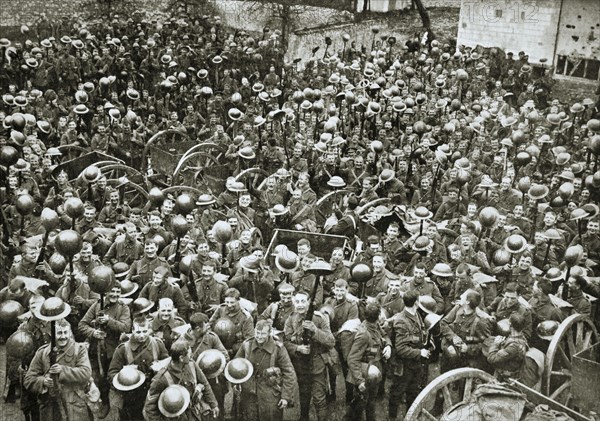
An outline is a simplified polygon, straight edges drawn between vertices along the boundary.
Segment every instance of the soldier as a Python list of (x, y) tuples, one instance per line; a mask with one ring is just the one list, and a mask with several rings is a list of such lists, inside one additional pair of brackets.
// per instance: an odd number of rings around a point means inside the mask
[(532, 269), (533, 258), (530, 253), (523, 253), (519, 259), (517, 267), (512, 270), (512, 279), (517, 280), (518, 287), (517, 292), (527, 300), (531, 299), (533, 286), (535, 279)]
[[(230, 358), (226, 349), (217, 335), (210, 330), (209, 317), (203, 313), (194, 313), (190, 319), (191, 329), (184, 335), (184, 339), (190, 344), (192, 351), (192, 358), (196, 362), (201, 353), (208, 350), (216, 350), (220, 352), (224, 355), (226, 361), (228, 362)], [(224, 404), (225, 396), (229, 389), (229, 385), (223, 373), (216, 377), (207, 379), (218, 403), (221, 419), (224, 414)]]
[(495, 376), (502, 382), (506, 382), (512, 379), (520, 380), (522, 371), (528, 348), (527, 340), (523, 334), (523, 330), (526, 326), (526, 321), (524, 315), (517, 313), (512, 313), (509, 318), (510, 326), (510, 333), (508, 337), (498, 336), (495, 339), (488, 352), (487, 360), (495, 369)]
[(82, 236), (95, 228), (103, 227), (96, 219), (96, 209), (91, 203), (85, 204), (83, 217), (75, 224), (75, 228)]
[(158, 313), (153, 317), (152, 324), (152, 328), (153, 336), (160, 338), (164, 343), (166, 348), (169, 348), (173, 342), (174, 338), (172, 332), (174, 328), (184, 325), (185, 323), (184, 319), (176, 315), (173, 300), (165, 297), (160, 299), (158, 302)]
[(553, 320), (560, 323), (564, 318), (564, 316), (560, 309), (555, 306), (550, 299), (549, 294), (554, 290), (551, 282), (545, 279), (540, 279), (535, 282), (533, 289), (533, 295), (529, 302), (532, 312), (533, 326), (537, 326), (541, 322), (547, 320)]
[(64, 282), (58, 289), (55, 295), (60, 298), (66, 303), (71, 305), (71, 313), (68, 317), (68, 320), (78, 326), (79, 322), (89, 309), (100, 297), (100, 295), (90, 290), (86, 275), (76, 271), (73, 277), (68, 270), (65, 273)]
[[(338, 279), (335, 283), (333, 290), (333, 296), (327, 299), (325, 303), (333, 308), (333, 320), (330, 320), (330, 328), (336, 339), (336, 349), (344, 378), (347, 379), (348, 369), (347, 357), (348, 343), (342, 343), (347, 337), (340, 332), (341, 327), (349, 320), (359, 319), (358, 305), (356, 299), (352, 300), (348, 300), (348, 284), (346, 280), (342, 279)], [(332, 386), (330, 395), (328, 396), (330, 401), (336, 401), (336, 395), (335, 386), (336, 384), (336, 370), (329, 370), (329, 381)], [(353, 384), (346, 382), (346, 402), (351, 403), (353, 396)]]
[[(128, 340), (118, 346), (113, 356), (108, 372), (108, 380), (111, 385), (114, 378), (124, 366), (136, 365), (138, 370), (145, 374), (146, 378), (144, 383), (139, 387), (129, 392), (123, 393), (112, 387), (109, 394), (110, 410), (109, 415), (111, 419), (136, 420), (142, 419), (142, 410), (154, 371), (151, 368), (152, 364), (169, 356), (163, 342), (159, 339), (151, 336), (151, 321), (147, 318), (142, 316), (134, 319), (132, 325), (132, 333)], [(127, 405), (123, 405), (126, 400)]]
[(94, 379), (100, 390), (103, 401), (107, 402), (109, 387), (104, 374), (110, 365), (110, 361), (120, 341), (121, 334), (128, 332), (131, 328), (131, 317), (129, 307), (123, 304), (119, 300), (121, 296), (121, 287), (119, 283), (114, 283), (105, 298), (103, 307), (99, 300), (91, 306), (80, 321), (78, 328), (81, 335), (90, 345), (90, 355), (97, 356), (91, 360), (92, 371)]
[(133, 262), (127, 275), (126, 279), (136, 283), (143, 287), (152, 280), (153, 274), (155, 269), (160, 266), (164, 267), (170, 270), (166, 259), (157, 256), (158, 245), (155, 240), (147, 237), (144, 244), (144, 253), (143, 257)]
[(524, 325), (521, 330), (526, 339), (530, 339), (532, 332), (532, 316), (529, 306), (525, 300), (525, 306), (518, 292), (517, 282), (511, 281), (505, 285), (503, 294), (495, 299), (487, 309), (495, 320), (499, 320), (508, 319), (511, 314), (518, 314), (524, 319)]
[(267, 306), (276, 281), (275, 276), (269, 267), (265, 266), (263, 262), (264, 250), (260, 247), (255, 247), (250, 255), (243, 257), (240, 261), (240, 267), (235, 275), (228, 282), (229, 286), (237, 288), (243, 297), (257, 304), (257, 311), (262, 312)]
[(386, 258), (384, 254), (379, 253), (372, 257), (373, 276), (365, 285), (365, 295), (372, 297), (376, 297), (381, 293), (387, 291), (389, 282), (392, 279), (397, 279), (397, 276), (386, 269)]
[(216, 264), (212, 261), (205, 261), (201, 267), (201, 277), (195, 281), (195, 284), (198, 297), (198, 302), (195, 306), (198, 311), (209, 313), (212, 313), (214, 307), (219, 306), (223, 301), (225, 292), (229, 286), (224, 281), (220, 281), (215, 278), (216, 270)]
[(142, 289), (138, 297), (148, 298), (147, 299), (153, 302), (158, 306), (159, 300), (163, 298), (170, 298), (176, 307), (179, 314), (185, 316), (188, 310), (188, 306), (180, 287), (176, 284), (167, 279), (170, 271), (167, 267), (159, 266), (154, 269), (152, 275), (152, 282), (147, 283)]
[(426, 277), (427, 269), (424, 264), (418, 263), (415, 267), (413, 273), (413, 278), (404, 281), (403, 288), (404, 291), (416, 290), (420, 295), (430, 295), (436, 302), (436, 312), (441, 313), (444, 308), (444, 300), (437, 286), (430, 278)]
[[(378, 303), (372, 301), (367, 304), (364, 311), (365, 319), (359, 327), (348, 355), (348, 383), (354, 384), (355, 390), (347, 418), (353, 420), (362, 418), (363, 413), (366, 413), (366, 420), (372, 420), (376, 419), (375, 407), (379, 384), (383, 370), (382, 359), (386, 360), (390, 358), (392, 351), (391, 343), (382, 330), (378, 322), (382, 310)], [(378, 371), (378, 376), (371, 378), (374, 366)]]
[(283, 281), (277, 288), (279, 293), (280, 301), (271, 303), (258, 318), (260, 320), (270, 320), (273, 328), (279, 331), (283, 332), (286, 320), (294, 312), (294, 306), (292, 301), (295, 290), (294, 286)]
[(583, 315), (587, 316), (591, 316), (591, 304), (587, 297), (583, 295), (582, 288), (587, 287), (587, 282), (585, 278), (580, 275), (571, 275), (568, 280), (568, 294), (567, 301), (571, 304), (576, 312)]
[[(314, 284), (317, 280), (314, 274), (308, 273), (306, 271), (316, 259), (312, 254), (311, 255), (309, 250), (306, 255), (301, 260), (300, 269), (290, 274), (290, 283), (295, 287), (296, 291), (303, 291), (309, 294), (313, 291)], [(317, 292), (314, 298), (315, 305), (320, 306), (323, 302), (323, 286), (319, 284), (317, 287)], [(300, 248), (300, 241), (298, 244)]]
[(118, 262), (123, 262), (132, 265), (135, 261), (142, 257), (144, 251), (144, 247), (141, 242), (137, 240), (137, 227), (132, 222), (128, 222), (117, 227), (117, 234), (114, 242), (109, 249), (103, 259), (104, 263), (112, 265)]
[(469, 288), (461, 297), (459, 302), (443, 319), (440, 326), (443, 339), (442, 346), (445, 357), (442, 361), (442, 373), (456, 367), (470, 367), (479, 368), (483, 367), (482, 360), (481, 347), (484, 340), (490, 335), (489, 316), (481, 310), (477, 309), (481, 302), (481, 294)]
[[(23, 356), (23, 359), (19, 361), (10, 356), (7, 356), (6, 366), (7, 374), (7, 380), (11, 384), (6, 386), (8, 389), (8, 395), (5, 399), (6, 403), (10, 403), (18, 387), (21, 385), (20, 407), (25, 416), (26, 420), (36, 421), (39, 420), (39, 409), (36, 394), (32, 393), (28, 388), (24, 387), (24, 376), (29, 366), (34, 355)], [(44, 297), (37, 295), (32, 295), (28, 303), (29, 312), (19, 317), (23, 321), (17, 330), (29, 333), (33, 339), (33, 348), (36, 350), (45, 345), (51, 343), (51, 338), (50, 323), (42, 320), (37, 317), (37, 312), (44, 301)]]
[(74, 259), (73, 264), (75, 273), (79, 272), (80, 273), (85, 276), (86, 281), (93, 269), (97, 267), (102, 265), (99, 257), (93, 254), (93, 247), (91, 243), (86, 241), (83, 241), (81, 250), (80, 250), (78, 258)]
[(224, 303), (217, 308), (210, 320), (211, 325), (214, 325), (216, 321), (222, 318), (228, 319), (232, 321), (235, 327), (233, 334), (235, 338), (231, 350), (227, 350), (232, 355), (236, 353), (243, 341), (252, 337), (253, 331), (253, 320), (251, 314), (249, 313), (240, 306), (240, 294), (238, 290), (234, 288), (228, 288), (224, 294)]
[(283, 417), (283, 410), (291, 403), (297, 382), (296, 374), (287, 351), (281, 342), (276, 341), (272, 335), (272, 327), (269, 320), (262, 320), (257, 322), (254, 332), (254, 338), (246, 340), (238, 350), (236, 356), (246, 358), (252, 363), (254, 370), (252, 378), (241, 385), (241, 409), (243, 419), (249, 421), (281, 421)]
[(377, 300), (385, 312), (386, 317), (389, 318), (393, 317), (396, 314), (401, 312), (404, 308), (404, 304), (403, 297), (404, 291), (401, 290), (401, 281), (398, 279), (392, 279), (388, 284), (387, 292), (382, 292), (377, 296)]
[(55, 364), (50, 364), (50, 345), (45, 345), (38, 349), (25, 376), (24, 385), (33, 393), (38, 395), (40, 414), (40, 420), (57, 421), (77, 420), (85, 421), (93, 419), (86, 402), (84, 394), (88, 387), (92, 372), (86, 347), (74, 341), (70, 324), (64, 320), (60, 320), (55, 323), (56, 346), (58, 350)]
[(170, 386), (175, 385), (183, 386), (188, 391), (191, 398), (189, 405), (178, 418), (183, 421), (192, 421), (204, 416), (203, 412), (198, 413), (197, 408), (202, 408), (204, 403), (209, 407), (213, 417), (217, 418), (219, 414), (219, 408), (211, 388), (204, 374), (197, 364), (191, 357), (191, 350), (187, 341), (176, 341), (171, 347), (169, 354), (171, 358), (168, 366), (159, 371), (153, 379), (143, 409), (143, 416), (146, 421), (160, 421), (165, 418), (172, 418), (177, 415), (168, 412), (169, 408), (162, 406), (159, 402), (162, 398), (161, 393)]
[(350, 270), (345, 266), (343, 262), (344, 256), (343, 248), (337, 247), (333, 249), (330, 261), (331, 267), (333, 272), (323, 277), (323, 282), (324, 298), (332, 297), (333, 293), (334, 284), (337, 280), (342, 279), (349, 281), (350, 279)]
[(395, 420), (398, 414), (398, 409), (402, 395), (406, 392), (406, 407), (410, 407), (419, 393), (423, 383), (423, 379), (427, 377), (427, 371), (423, 361), (430, 357), (430, 352), (426, 347), (426, 339), (427, 333), (421, 316), (418, 311), (419, 292), (412, 290), (405, 293), (403, 297), (404, 310), (393, 317), (394, 348), (395, 354), (393, 362), (392, 384), (390, 388), (388, 415), (390, 420)]

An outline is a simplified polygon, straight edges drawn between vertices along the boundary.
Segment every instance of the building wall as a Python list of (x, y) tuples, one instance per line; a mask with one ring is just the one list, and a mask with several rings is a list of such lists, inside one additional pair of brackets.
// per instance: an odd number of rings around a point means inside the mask
[(600, 1), (580, 0), (565, 0), (565, 6), (562, 11), (559, 27), (559, 35), (555, 54), (600, 60)]
[[(481, 0), (462, 0), (458, 33), (458, 45), (493, 47), (500, 47), (517, 55), (519, 51), (524, 51), (529, 55), (531, 63), (539, 63), (540, 58), (547, 58), (549, 65), (553, 63), (560, 14), (561, 0), (518, 0), (509, 2), (505, 1)], [(597, 0), (576, 0), (585, 3), (593, 3)], [(570, 3), (567, 8), (571, 8), (571, 0), (564, 0)]]

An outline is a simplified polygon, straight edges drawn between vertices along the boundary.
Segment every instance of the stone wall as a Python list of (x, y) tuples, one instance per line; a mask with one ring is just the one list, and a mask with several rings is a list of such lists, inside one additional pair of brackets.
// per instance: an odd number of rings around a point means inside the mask
[(487, 0), (462, 0), (458, 36), (458, 43), (464, 45), (503, 48), (506, 52), (511, 51), (517, 56), (518, 51), (524, 51), (529, 54), (531, 63), (539, 63), (540, 58), (545, 58), (552, 64), (556, 41), (561, 2), (554, 0), (516, 0), (511, 2)]
[[(329, 51), (330, 53), (343, 50), (342, 34), (346, 32), (350, 35), (351, 40), (356, 40), (357, 49), (364, 45), (370, 51), (373, 39), (372, 27), (377, 26), (380, 30), (376, 40), (382, 35), (393, 36), (397, 38), (397, 44), (402, 45), (417, 32), (421, 31), (422, 25), (419, 14), (415, 9), (407, 12), (388, 15), (384, 18), (374, 19), (351, 23), (308, 29), (294, 33), (290, 38), (287, 56), (288, 61), (298, 57), (310, 57), (312, 49), (316, 46), (321, 46), (321, 50), (316, 55), (320, 57), (323, 53), (325, 47), (324, 40), (327, 35), (334, 41)], [(450, 9), (430, 9), (430, 15), (433, 29), (438, 39), (445, 43), (456, 36), (456, 30), (459, 14), (459, 9), (454, 8)]]

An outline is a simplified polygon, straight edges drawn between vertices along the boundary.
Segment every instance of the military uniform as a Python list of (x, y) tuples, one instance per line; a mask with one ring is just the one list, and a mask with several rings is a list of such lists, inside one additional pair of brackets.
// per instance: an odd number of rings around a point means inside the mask
[(247, 421), (281, 421), (283, 417), (283, 410), (278, 408), (278, 404), (281, 399), (292, 402), (297, 382), (296, 373), (286, 349), (281, 342), (276, 342), (273, 338), (269, 338), (264, 344), (258, 344), (255, 339), (249, 339), (245, 341), (237, 352), (236, 357), (242, 357), (248, 359), (254, 367), (254, 372), (250, 380), (242, 384), (241, 407), (243, 419)]
[[(453, 360), (446, 358), (442, 360), (443, 365), (448, 369), (459, 367), (466, 367), (481, 368), (485, 366), (482, 357), (481, 349), (483, 341), (490, 335), (490, 329), (489, 316), (480, 310), (475, 310), (469, 314), (466, 314), (461, 306), (455, 306), (444, 318), (441, 323), (441, 330), (443, 338), (442, 347), (445, 351), (449, 346), (453, 346), (457, 350), (458, 357)], [(468, 347), (465, 353), (460, 350), (460, 344), (464, 344)], [(443, 373), (448, 370), (442, 369)]]
[(402, 285), (405, 292), (413, 290), (418, 292), (420, 296), (426, 295), (430, 296), (435, 300), (436, 304), (436, 312), (441, 313), (444, 307), (444, 300), (436, 284), (429, 278), (421, 279), (413, 278), (406, 279)]
[(365, 296), (375, 297), (382, 293), (387, 291), (390, 279), (397, 279), (397, 277), (393, 274), (387, 270), (383, 270), (380, 272), (374, 273), (372, 277), (365, 285)]
[(210, 321), (213, 325), (218, 320), (222, 318), (228, 319), (232, 321), (235, 327), (233, 332), (235, 339), (229, 352), (231, 356), (237, 351), (243, 341), (254, 336), (254, 326), (252, 316), (245, 310), (240, 307), (240, 308), (232, 313), (228, 311), (228, 308), (224, 305), (220, 305), (211, 317)]
[(507, 381), (510, 379), (520, 380), (522, 370), (528, 348), (527, 340), (522, 333), (517, 333), (509, 336), (499, 343), (494, 342), (491, 346), (487, 357), (488, 361), (495, 369), (495, 376), (501, 381)]
[(155, 269), (160, 266), (170, 269), (166, 259), (157, 256), (151, 260), (144, 255), (141, 259), (134, 261), (130, 268), (129, 272), (125, 278), (131, 281), (139, 283), (142, 287), (152, 281), (152, 275)]
[(285, 305), (280, 301), (269, 304), (269, 305), (258, 318), (260, 320), (271, 320), (273, 328), (282, 331), (284, 330), (286, 319), (294, 312), (294, 307), (292, 303)]
[(143, 255), (144, 245), (134, 238), (127, 236), (124, 242), (115, 242), (112, 244), (104, 258), (105, 263), (112, 264), (119, 262), (123, 262), (131, 265)]
[[(111, 409), (115, 408), (121, 411), (121, 419), (135, 421), (142, 419), (142, 410), (146, 397), (154, 372), (150, 366), (155, 362), (167, 358), (168, 354), (163, 342), (159, 339), (154, 337), (149, 337), (145, 342), (141, 343), (134, 342), (130, 340), (119, 345), (115, 351), (108, 372), (108, 380), (111, 385), (114, 378), (124, 366), (133, 364), (146, 375), (146, 380), (142, 385), (132, 391), (124, 392), (111, 388), (109, 398)], [(127, 405), (123, 405), (126, 400)]]
[[(335, 349), (336, 349), (344, 378), (348, 376), (348, 363), (347, 359), (349, 350), (352, 344), (349, 341), (349, 337), (339, 330), (346, 321), (359, 318), (358, 303), (355, 301), (350, 301), (345, 298), (339, 301), (332, 296), (326, 300), (325, 305), (329, 305), (333, 307), (333, 320), (330, 320), (330, 328), (335, 337), (336, 341)], [(330, 385), (332, 385), (332, 396), (335, 396), (336, 374), (336, 370), (330, 370), (329, 375)], [(352, 400), (353, 394), (353, 388), (351, 384), (346, 383), (346, 402), (348, 403)]]
[(522, 331), (522, 332), (526, 339), (530, 339), (532, 332), (532, 318), (531, 311), (523, 305), (517, 302), (516, 304), (509, 307), (505, 300), (500, 300), (494, 313), (496, 320), (508, 319), (512, 313), (516, 313), (522, 315), (525, 319), (525, 326)]
[(308, 420), (311, 397), (315, 406), (318, 420), (322, 421), (328, 418), (326, 405), (327, 377), (327, 367), (331, 363), (329, 351), (335, 344), (335, 339), (330, 329), (328, 318), (318, 312), (314, 313), (312, 320), (316, 327), (316, 331), (312, 335), (310, 343), (311, 352), (308, 356), (298, 352), (298, 346), (304, 344), (303, 339), (304, 330), (302, 326), (305, 315), (294, 312), (287, 320), (285, 324), (285, 346), (289, 353), (297, 375), (300, 392), (300, 411), (302, 420)]
[(221, 304), (223, 300), (223, 296), (228, 287), (227, 283), (217, 281), (212, 277), (208, 282), (203, 279), (200, 279), (195, 282), (195, 285), (198, 297), (198, 305), (197, 310), (203, 312), (209, 312), (211, 306), (217, 306)]
[(139, 297), (143, 297), (155, 303), (155, 308), (158, 309), (158, 303), (161, 298), (169, 298), (172, 300), (175, 307), (180, 315), (186, 315), (188, 310), (188, 304), (179, 286), (171, 283), (167, 280), (163, 280), (161, 284), (157, 286), (152, 282), (147, 283), (140, 292)]
[[(296, 291), (302, 291), (306, 292), (309, 296), (311, 295), (314, 287), (314, 283), (317, 282), (315, 275), (307, 273), (302, 270), (298, 270), (290, 275), (290, 283), (294, 286)], [(315, 296), (314, 301), (316, 306), (319, 307), (323, 302), (323, 285), (319, 283)]]
[[(92, 305), (100, 299), (100, 295), (91, 291), (87, 282), (84, 282), (70, 278), (68, 282), (65, 283), (57, 290), (55, 295), (71, 306), (71, 312), (67, 318), (71, 323), (74, 329), (77, 327), (80, 321)], [(75, 304), (74, 301), (75, 297), (80, 297), (84, 300), (79, 304)], [(74, 281), (76, 284), (75, 288), (71, 285)]]
[(158, 372), (152, 381), (148, 392), (148, 396), (145, 402), (143, 410), (144, 420), (149, 421), (161, 421), (165, 419), (158, 407), (158, 401), (161, 393), (170, 385), (180, 385), (187, 389), (190, 394), (191, 399), (190, 406), (177, 419), (181, 421), (190, 421), (197, 420), (200, 414), (194, 413), (194, 409), (200, 398), (196, 392), (197, 385), (203, 385), (202, 401), (209, 405), (211, 409), (217, 408), (218, 405), (211, 388), (203, 372), (194, 361), (190, 361), (188, 364), (184, 364), (181, 368), (177, 368), (172, 362), (164, 369)]
[[(391, 346), (389, 339), (384, 336), (377, 322), (369, 322), (365, 320), (362, 322), (357, 331), (348, 356), (348, 369), (347, 381), (355, 386), (354, 396), (350, 407), (351, 419), (361, 419), (364, 412), (366, 412), (366, 420), (376, 420), (375, 408), (378, 389), (378, 384), (369, 381), (365, 377), (369, 365), (375, 366), (383, 373), (382, 361), (381, 363), (383, 349), (387, 346)], [(366, 387), (365, 391), (361, 393), (358, 388), (361, 383), (365, 383)]]
[(396, 418), (402, 393), (406, 393), (406, 407), (410, 406), (419, 393), (427, 376), (427, 371), (421, 359), (421, 351), (425, 346), (427, 334), (423, 321), (417, 311), (414, 315), (406, 309), (395, 315), (392, 321), (392, 327), (394, 339), (394, 354), (392, 362), (392, 385), (390, 390), (388, 414), (391, 419)]
[(175, 316), (170, 317), (169, 320), (165, 321), (161, 320), (158, 313), (152, 320), (152, 335), (160, 339), (164, 342), (166, 349), (170, 349), (173, 342), (176, 338), (173, 338), (172, 334), (172, 330), (177, 327), (184, 325), (185, 321), (181, 317)]
[[(192, 357), (195, 362), (202, 352), (208, 350), (217, 350), (223, 354), (227, 362), (230, 360), (229, 355), (218, 336), (213, 331), (208, 331), (200, 338), (191, 338), (189, 334), (186, 334), (184, 338), (189, 342), (192, 350)], [(218, 377), (207, 379), (211, 387), (220, 409), (220, 418), (222, 418), (224, 413), (224, 402), (225, 396), (228, 391), (228, 384), (223, 372)]]
[(567, 300), (573, 306), (575, 311), (580, 314), (587, 316), (591, 316), (591, 304), (589, 300), (583, 295), (582, 291), (576, 291), (569, 290), (569, 294)]
[(377, 296), (377, 300), (385, 312), (387, 317), (391, 317), (400, 312), (405, 308), (404, 303), (402, 295), (398, 294), (394, 296), (388, 292), (382, 292)]
[(53, 387), (48, 389), (44, 384), (45, 377), (51, 367), (50, 358), (50, 345), (45, 345), (38, 349), (25, 376), (24, 384), (27, 389), (38, 395), (40, 414), (40, 421), (72, 420), (85, 421), (94, 419), (87, 406), (84, 394), (92, 374), (88, 353), (85, 347), (71, 339), (64, 349), (60, 349), (56, 358), (56, 363), (65, 367), (58, 377), (59, 391)]
[(264, 267), (259, 269), (258, 273), (254, 274), (249, 272), (242, 268), (228, 281), (229, 287), (237, 288), (240, 292), (241, 296), (253, 302), (257, 303), (257, 311), (261, 312), (267, 307), (269, 299), (273, 290), (275, 282), (275, 276), (269, 268)]
[(323, 277), (323, 289), (324, 297), (326, 298), (332, 295), (332, 290), (335, 283), (338, 279), (343, 279), (349, 282), (350, 280), (350, 272), (349, 268), (345, 267), (343, 263), (340, 262), (339, 264), (331, 264), (333, 272)]

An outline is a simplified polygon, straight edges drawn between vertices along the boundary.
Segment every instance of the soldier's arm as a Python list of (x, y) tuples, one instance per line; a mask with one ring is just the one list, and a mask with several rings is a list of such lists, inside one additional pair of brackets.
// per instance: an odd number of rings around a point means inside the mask
[(281, 399), (284, 399), (289, 402), (293, 400), (297, 383), (297, 377), (289, 355), (285, 347), (280, 343), (278, 343), (278, 354), (276, 364), (281, 370), (282, 380)]
[(188, 309), (188, 305), (187, 301), (186, 301), (182, 291), (179, 287), (176, 287), (173, 296), (173, 300), (175, 308), (177, 309), (178, 313), (181, 317), (185, 317), (187, 313)]
[(132, 323), (129, 306), (122, 306), (122, 310), (119, 315), (118, 319), (112, 318), (109, 314), (109, 320), (106, 327), (114, 332), (120, 333), (124, 333), (128, 332), (131, 328), (131, 323)]
[(433, 288), (432, 295), (433, 298), (436, 302), (436, 312), (438, 313), (442, 313), (445, 305), (444, 299), (441, 294), (437, 285), (433, 284)]
[(271, 317), (273, 310), (273, 306), (277, 304), (273, 303), (272, 303), (267, 306), (267, 308), (258, 316), (258, 320), (272, 320)]
[(291, 321), (293, 317), (288, 317), (285, 322), (284, 331), (284, 345), (288, 352), (291, 356), (295, 356), (297, 354), (297, 350), (299, 345), (293, 342), (292, 343), (293, 333), (293, 327)]
[(356, 335), (353, 343), (350, 349), (347, 360), (348, 366), (349, 371), (351, 372), (356, 384), (357, 385), (365, 381), (362, 374), (362, 358), (365, 351), (367, 350), (369, 342), (367, 332), (362, 330), (359, 330)]
[(409, 328), (403, 320), (397, 318), (394, 322), (395, 340), (394, 347), (397, 353), (397, 355), (403, 359), (409, 359), (414, 360), (420, 358), (421, 353), (420, 349), (415, 348), (409, 345), (412, 342), (414, 342), (414, 338), (412, 336)]
[(43, 350), (39, 349), (34, 356), (25, 375), (24, 382), (24, 386), (33, 393), (41, 395), (47, 391), (44, 385), (44, 381), (45, 379), (44, 375), (43, 356)]
[(103, 263), (109, 265), (116, 263), (116, 262), (112, 260), (116, 258), (117, 244), (115, 241), (110, 247), (103, 259)]
[(241, 334), (242, 332), (242, 339), (244, 340), (252, 338), (254, 335), (254, 328), (252, 316), (251, 317), (248, 313), (248, 317), (243, 321)]
[(356, 302), (351, 302), (350, 305), (348, 312), (348, 316), (347, 320), (355, 319), (359, 319), (358, 306)]
[(80, 321), (78, 325), (78, 329), (80, 333), (88, 339), (92, 337), (94, 332), (97, 329), (93, 326), (96, 315), (96, 305), (92, 305), (87, 311), (84, 316)]
[(110, 383), (112, 386), (112, 380), (115, 374), (116, 376), (126, 363), (125, 356), (125, 344), (120, 344), (116, 349), (112, 357), (109, 367), (107, 375)]
[(157, 376), (153, 378), (150, 387), (143, 409), (144, 421), (162, 421), (163, 417), (158, 407), (158, 402), (160, 395), (164, 389), (166, 389), (168, 386), (167, 382), (163, 380), (163, 376)]
[(501, 344), (494, 343), (490, 348), (489, 353), (487, 359), (489, 363), (497, 367), (502, 367), (506, 363), (517, 358), (521, 351), (516, 343), (511, 343), (506, 347), (502, 349)]
[(196, 376), (197, 382), (202, 384), (204, 387), (202, 397), (205, 402), (209, 404), (212, 409), (217, 408), (218, 404), (211, 386), (208, 381), (205, 375), (194, 361), (193, 365), (196, 372)]
[(97, 293), (90, 290), (88, 294), (88, 299), (84, 299), (82, 305), (84, 308), (88, 308), (89, 309), (95, 302), (99, 301), (100, 297), (101, 296)]
[[(331, 331), (328, 317), (322, 316), (316, 316), (319, 318), (315, 324), (316, 325), (316, 329), (314, 333), (313, 339), (317, 342), (329, 348), (335, 347), (335, 338)], [(312, 319), (315, 320), (315, 318)]]

